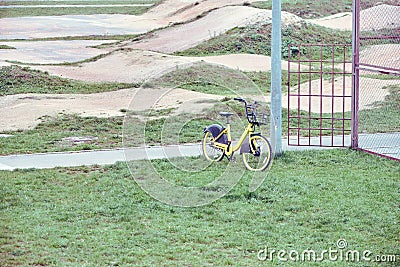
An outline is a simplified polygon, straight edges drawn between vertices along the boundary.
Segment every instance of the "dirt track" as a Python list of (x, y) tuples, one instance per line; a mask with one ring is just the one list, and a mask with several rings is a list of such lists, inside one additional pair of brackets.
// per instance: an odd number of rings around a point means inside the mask
[[(192, 103), (198, 99), (220, 99), (223, 97), (219, 96), (192, 92), (181, 89), (160, 89), (140, 90), (140, 94), (137, 94), (138, 89), (126, 89), (113, 92), (90, 94), (22, 94), (0, 97), (0, 132), (7, 131), (14, 131), (22, 129), (33, 129), (40, 121), (40, 117), (47, 115), (53, 116), (59, 113), (75, 113), (84, 116), (109, 117), (126, 115), (120, 110), (129, 108), (134, 111), (141, 111), (153, 108), (159, 109), (166, 108), (176, 108), (178, 112), (185, 112), (189, 111), (187, 104)], [(204, 108), (210, 108), (211, 103), (197, 103), (196, 108), (199, 112)], [(130, 105), (133, 100), (135, 100), (135, 106)]]
[[(0, 25), (5, 38), (12, 38), (26, 34), (26, 38), (35, 37), (47, 37), (56, 32), (57, 36), (70, 35), (74, 30), (77, 35), (82, 35), (87, 30), (94, 34), (109, 28), (116, 31), (122, 28), (130, 33), (143, 32), (180, 22), (193, 21), (154, 32), (151, 36), (138, 42), (126, 42), (122, 44), (123, 50), (114, 51), (109, 55), (94, 62), (84, 63), (77, 66), (35, 66), (34, 68), (45, 70), (60, 76), (87, 81), (103, 81), (140, 82), (190, 62), (204, 61), (246, 71), (268, 71), (270, 58), (258, 55), (230, 55), (198, 58), (190, 57), (178, 57), (145, 50), (168, 52), (179, 51), (195, 45), (231, 28), (262, 20), (269, 21), (271, 17), (271, 12), (242, 6), (228, 6), (242, 4), (246, 1), (234, 0), (197, 1), (191, 0), (168, 0), (141, 16), (128, 16), (124, 15), (108, 16), (104, 15), (84, 16), (69, 16), (54, 17), (2, 19)], [(107, 116), (124, 115), (119, 110), (127, 108), (136, 90), (121, 90), (114, 92), (86, 95), (20, 95), (0, 97), (0, 131), (32, 128), (39, 122), (38, 118), (45, 115), (52, 115), (62, 112), (78, 113), (84, 116)], [(381, 89), (386, 85), (398, 82), (367, 79), (362, 79), (362, 83), (374, 83), (376, 91), (365, 93), (360, 101), (361, 108), (368, 108), (369, 104), (383, 99), (387, 92)], [(397, 17), (398, 7), (379, 6), (363, 12), (369, 16), (386, 12), (381, 26), (375, 22), (372, 26), (376, 28), (399, 25), (389, 19)], [(391, 51), (398, 49), (398, 45), (391, 45), (390, 49), (382, 49), (389, 46), (372, 47), (362, 55), (365, 59), (375, 60), (370, 56), (379, 53), (379, 59), (383, 62), (393, 61), (397, 65), (399, 60)], [(312, 21), (315, 23), (338, 29), (348, 29), (352, 17), (345, 14)], [(45, 54), (30, 55), (29, 59), (17, 50), (6, 51), (11, 58), (43, 63), (46, 59)], [(219, 99), (214, 95), (204, 95), (176, 88), (174, 98), (189, 100), (200, 97)], [(66, 53), (63, 57), (83, 56), (89, 48), (81, 47)], [(295, 23), (302, 20), (294, 15), (283, 13), (283, 23)], [(147, 100), (142, 102), (143, 106), (136, 109), (150, 108), (154, 91), (148, 91)], [(187, 105), (180, 106), (168, 101), (160, 106), (191, 110)], [(337, 103), (333, 105), (335, 111), (342, 111), (344, 105)], [(301, 108), (308, 109), (308, 99), (301, 100)], [(327, 100), (324, 106), (329, 112), (332, 108), (332, 104)], [(327, 81), (322, 89), (330, 91), (331, 85)], [(4, 60), (0, 52), (0, 65), (7, 65)], [(319, 93), (320, 88), (316, 84), (312, 89)], [(54, 28), (49, 31), (46, 25), (50, 25), (49, 20)], [(350, 90), (350, 82), (346, 81), (346, 90)], [(348, 101), (344, 107), (347, 112), (350, 106)], [(211, 12), (196, 20), (192, 20), (210, 11)], [(318, 109), (320, 102), (311, 104)], [(288, 106), (285, 96), (283, 105)], [(288, 65), (283, 62), (283, 69)], [(196, 107), (204, 107), (196, 103)], [(27, 106), (31, 112), (26, 112)], [(72, 26), (66, 28), (67, 24)]]
[[(142, 82), (148, 79), (156, 77), (170, 70), (174, 69), (178, 66), (196, 62), (204, 62), (221, 65), (230, 68), (245, 71), (269, 71), (271, 68), (271, 58), (267, 56), (248, 54), (238, 54), (217, 56), (199, 57), (185, 57), (173, 56), (154, 52), (138, 50), (113, 53), (113, 54), (94, 62), (80, 64), (79, 66), (36, 66), (35, 69), (43, 70), (62, 77), (86, 81), (96, 82), (101, 81), (114, 81), (127, 83)], [(287, 69), (287, 62), (283, 61), (282, 68)], [(297, 68), (297, 65), (292, 67)]]
[[(400, 20), (398, 16), (400, 12), (400, 6), (378, 5), (371, 8), (364, 10), (360, 11), (360, 29), (363, 31), (372, 31), (382, 29), (392, 29), (400, 27)], [(308, 22), (316, 24), (322, 26), (334, 29), (345, 30), (352, 31), (352, 12), (345, 12), (322, 18), (316, 19), (307, 20)]]
[(126, 34), (142, 34), (160, 28), (167, 27), (175, 23), (184, 23), (214, 9), (231, 5), (241, 5), (252, 2), (256, 0), (210, 0), (206, 1), (202, 0), (166, 0), (153, 8), (141, 16), (112, 14), (82, 15), (48, 16), (34, 17), (8, 18), (0, 19), (0, 26), (1, 32), (0, 39), (24, 39), (54, 37), (71, 36), (105, 35)]
[[(271, 10), (262, 10), (250, 7), (240, 6), (230, 6), (221, 8), (211, 12), (204, 17), (194, 21), (168, 28), (152, 33), (149, 37), (139, 41), (136, 41), (130, 44), (125, 44), (123, 47), (169, 53), (186, 50), (214, 37), (226, 32), (226, 31), (236, 27), (241, 27), (258, 22), (262, 22), (266, 23), (271, 22), (272, 14)], [(301, 22), (301, 18), (286, 12), (282, 12), (282, 24), (285, 25)]]

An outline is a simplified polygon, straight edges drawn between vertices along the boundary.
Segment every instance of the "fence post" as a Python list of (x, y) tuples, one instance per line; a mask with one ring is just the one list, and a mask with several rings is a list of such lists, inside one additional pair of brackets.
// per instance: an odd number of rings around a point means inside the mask
[(275, 146), (275, 156), (281, 156), (282, 152), (282, 72), (281, 51), (282, 47), (281, 38), (281, 0), (272, 0), (272, 29), (271, 52), (271, 109), (272, 115), (271, 120), (271, 135), (275, 136), (275, 140), (272, 140)]
[(352, 95), (351, 116), (352, 122), (351, 137), (351, 148), (356, 149), (358, 148), (358, 117), (359, 101), (358, 103), (359, 95), (359, 61), (360, 39), (360, 0), (353, 0), (353, 16), (352, 37), (353, 35), (352, 42), (352, 48), (353, 52), (352, 61)]

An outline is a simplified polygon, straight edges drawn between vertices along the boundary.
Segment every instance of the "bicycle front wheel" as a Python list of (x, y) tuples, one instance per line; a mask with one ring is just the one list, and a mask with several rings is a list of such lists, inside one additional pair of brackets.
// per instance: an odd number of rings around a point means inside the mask
[(207, 160), (212, 161), (221, 161), (224, 155), (223, 151), (220, 149), (213, 146), (212, 143), (215, 140), (212, 134), (210, 134), (212, 133), (207, 131), (204, 135), (202, 142), (202, 147), (203, 153)]
[(268, 140), (263, 136), (259, 135), (255, 135), (250, 138), (249, 142), (252, 149), (250, 150), (255, 152), (243, 153), (242, 156), (243, 163), (248, 170), (253, 171), (262, 171), (266, 169), (270, 164), (272, 160), (272, 153), (271, 146)]

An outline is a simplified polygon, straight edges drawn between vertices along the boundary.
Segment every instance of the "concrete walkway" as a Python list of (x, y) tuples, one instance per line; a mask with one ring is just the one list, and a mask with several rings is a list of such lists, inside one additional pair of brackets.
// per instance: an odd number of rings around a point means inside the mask
[[(0, 156), (0, 170), (8, 170), (33, 168), (42, 169), (60, 167), (89, 166), (92, 165), (104, 165), (113, 164), (120, 161), (143, 160), (181, 157), (198, 156), (202, 154), (201, 145), (199, 144), (186, 144), (184, 145), (179, 145), (146, 147), (123, 149), (102, 150), (90, 151), (65, 152), (45, 153), (27, 154)], [(290, 146), (287, 145), (287, 140), (283, 140), (283, 150), (286, 151), (303, 150), (318, 149), (325, 149), (320, 147)]]
[[(143, 160), (182, 157), (198, 156), (202, 154), (201, 144), (186, 144), (184, 145), (178, 145), (146, 147), (122, 149), (70, 152), (43, 153), (0, 156), (0, 170), (9, 170), (34, 168), (41, 169), (60, 167), (88, 166), (93, 165), (107, 165), (122, 161)], [(364, 134), (359, 136), (360, 147), (373, 152), (382, 153), (393, 158), (400, 159), (400, 133), (391, 133), (389, 134)], [(300, 144), (303, 146), (288, 146), (288, 140), (283, 138), (283, 151), (300, 151), (309, 150), (332, 149), (329, 147), (323, 147), (315, 146), (321, 144), (327, 146), (331, 145), (332, 139), (328, 135), (321, 138), (317, 137), (310, 138), (312, 146), (307, 146), (309, 139), (302, 138)], [(343, 141), (343, 137), (337, 137), (333, 140), (335, 145), (340, 145)], [(344, 136), (344, 142), (345, 146), (350, 146), (350, 136)]]
[(201, 147), (197, 144), (192, 144), (190, 145), (171, 146), (161, 147), (154, 147), (136, 148), (122, 149), (104, 150), (88, 151), (64, 152), (28, 154), (0, 156), (0, 170), (8, 170), (33, 168), (42, 169), (60, 167), (89, 166), (92, 165), (107, 165), (122, 161), (126, 161), (152, 159), (158, 159), (170, 157), (180, 157), (197, 156), (201, 154)]

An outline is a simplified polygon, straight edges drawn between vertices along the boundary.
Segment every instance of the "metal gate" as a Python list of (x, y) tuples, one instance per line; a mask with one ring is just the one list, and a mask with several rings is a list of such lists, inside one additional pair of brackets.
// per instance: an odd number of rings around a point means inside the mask
[(288, 46), (288, 93), (287, 104), (288, 120), (287, 124), (288, 130), (288, 145), (295, 146), (345, 147), (350, 146), (350, 142), (352, 110), (352, 60), (351, 45), (347, 44), (294, 44)]
[(374, 1), (354, 0), (354, 30), (353, 34), (354, 50), (354, 62), (353, 66), (354, 80), (354, 125), (352, 135), (352, 147), (396, 160), (400, 160), (400, 34), (400, 3), (396, 1)]

